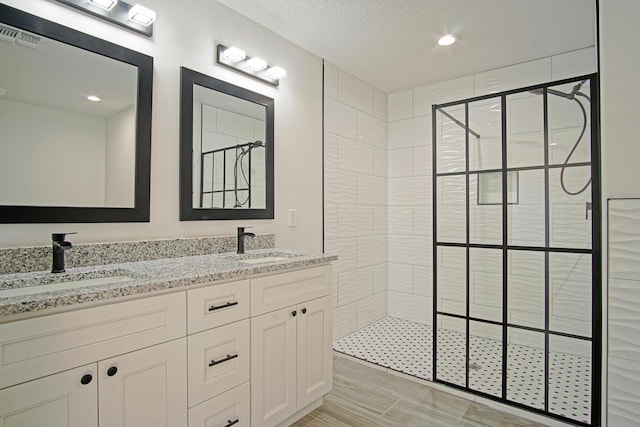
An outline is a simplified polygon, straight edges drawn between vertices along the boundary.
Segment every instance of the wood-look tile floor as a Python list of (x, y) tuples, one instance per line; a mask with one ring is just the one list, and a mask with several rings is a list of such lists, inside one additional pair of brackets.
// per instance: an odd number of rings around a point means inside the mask
[(381, 370), (370, 367), (342, 356), (334, 356), (333, 390), (325, 396), (323, 405), (295, 423), (292, 427), (382, 427), (480, 427), (544, 426), (510, 414), (500, 412), (490, 407), (455, 396)]

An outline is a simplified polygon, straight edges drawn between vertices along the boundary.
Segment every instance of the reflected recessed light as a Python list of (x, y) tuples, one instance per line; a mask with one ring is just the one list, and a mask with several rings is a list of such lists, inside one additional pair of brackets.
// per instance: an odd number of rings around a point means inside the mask
[(559, 144), (556, 142), (552, 142), (548, 145), (553, 146), (555, 146)]
[(438, 44), (441, 46), (448, 46), (453, 44), (458, 40), (458, 36), (454, 34), (448, 34), (443, 36), (438, 40)]
[(112, 10), (116, 4), (117, 4), (118, 0), (90, 0), (91, 5), (92, 4), (108, 11)]
[(253, 71), (259, 71), (263, 70), (268, 67), (267, 66), (267, 62), (264, 60), (258, 57), (252, 57), (254, 58), (250, 58), (247, 62), (247, 67)]
[(88, 101), (97, 102), (101, 101), (101, 97), (100, 99), (99, 97), (94, 95), (89, 95), (91, 96), (87, 96)]
[(223, 58), (231, 62), (235, 63), (243, 60), (247, 57), (245, 51), (236, 47), (230, 47), (226, 49), (222, 52), (222, 54)]
[(136, 4), (129, 11), (129, 19), (135, 22), (144, 26), (148, 26), (152, 24), (156, 19), (156, 12), (143, 6)]

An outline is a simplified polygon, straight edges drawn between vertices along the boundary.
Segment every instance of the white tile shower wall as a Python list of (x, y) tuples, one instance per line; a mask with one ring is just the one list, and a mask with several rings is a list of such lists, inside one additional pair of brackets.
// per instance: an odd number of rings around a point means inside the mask
[[(584, 49), (424, 86), (392, 94), (388, 98), (388, 175), (389, 225), (388, 250), (389, 268), (388, 311), (390, 316), (431, 324), (432, 252), (432, 127), (431, 105), (438, 104), (596, 72), (595, 49), (591, 47)], [(540, 269), (527, 269), (528, 259), (510, 258), (509, 274), (518, 278), (514, 283), (519, 291), (510, 297), (510, 320), (539, 328), (540, 313), (530, 303), (540, 301)], [(529, 184), (539, 178), (533, 173), (520, 173), (520, 204), (510, 209), (510, 219), (515, 222), (511, 237), (523, 245), (541, 243), (531, 234), (542, 229), (537, 218), (544, 219), (543, 200)], [(533, 114), (523, 115), (517, 105), (535, 102), (535, 97), (515, 99), (511, 102), (509, 130), (515, 140), (522, 141), (522, 150), (515, 151), (508, 161), (516, 167), (536, 156), (533, 141), (541, 140), (540, 123)], [(580, 238), (590, 226), (589, 220), (568, 228), (567, 219), (575, 217), (578, 207), (584, 208), (584, 201), (567, 203), (556, 190), (553, 209), (555, 220), (552, 232), (554, 240), (571, 244), (584, 243)], [(471, 235), (479, 240), (494, 239), (501, 230), (495, 228), (490, 209), (478, 210), (471, 211), (475, 228)], [(572, 140), (571, 135), (562, 135), (563, 130), (553, 134), (555, 145), (551, 154), (558, 164), (566, 157), (567, 144)], [(484, 296), (479, 292), (473, 309), (492, 318), (500, 308), (488, 294)], [(455, 310), (466, 302), (456, 287), (443, 291), (439, 307), (447, 306)], [(572, 287), (566, 277), (558, 279), (564, 286), (559, 294), (558, 304), (568, 297), (580, 296), (580, 280)], [(576, 312), (582, 305), (574, 301), (566, 321), (573, 331), (583, 331), (584, 321)], [(438, 232), (442, 236), (460, 236), (453, 220), (449, 226), (441, 219)], [(561, 118), (572, 117), (571, 103), (553, 103)], [(455, 202), (464, 202), (464, 194), (461, 200), (442, 200), (451, 204), (450, 219), (464, 217), (464, 211), (459, 211)], [(474, 271), (473, 286), (487, 286), (488, 274)], [(485, 139), (481, 161), (491, 158), (491, 142)], [(455, 280), (455, 268), (446, 268), (441, 271)], [(581, 177), (568, 178), (568, 185), (580, 185)], [(514, 335), (513, 339), (531, 345), (534, 341)], [(455, 180), (443, 180), (441, 184), (456, 187)], [(442, 159), (455, 168), (455, 159)], [(564, 318), (561, 314), (553, 319), (561, 323)], [(554, 123), (555, 128), (564, 128), (564, 123)]]
[(640, 338), (640, 328), (638, 322), (640, 314), (640, 199), (614, 199), (608, 201), (608, 249), (609, 257), (608, 292), (608, 426), (628, 426), (637, 425), (637, 421), (640, 417)]
[(364, 82), (325, 61), (324, 116), (325, 135), (325, 251), (340, 256), (334, 267), (334, 341), (387, 316), (387, 235), (388, 231), (387, 186), (388, 155), (387, 148), (387, 122), (388, 106), (387, 95)]

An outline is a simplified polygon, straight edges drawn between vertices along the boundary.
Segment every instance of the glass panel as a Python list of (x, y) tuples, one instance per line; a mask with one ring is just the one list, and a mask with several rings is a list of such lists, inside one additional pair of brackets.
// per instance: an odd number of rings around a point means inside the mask
[(469, 170), (483, 170), (498, 169), (502, 167), (502, 137), (501, 98), (492, 98), (487, 100), (477, 101), (469, 104)]
[(544, 383), (545, 379), (544, 370), (545, 359), (544, 354), (544, 333), (530, 331), (509, 327), (508, 332), (507, 377), (507, 400), (544, 410)]
[[(591, 207), (591, 171), (589, 165), (580, 167), (569, 167), (563, 168), (555, 168), (549, 170), (550, 236), (550, 246), (555, 247), (584, 248), (591, 248), (591, 220), (592, 216)], [(579, 193), (583, 189), (585, 190)]]
[(503, 286), (502, 273), (502, 250), (498, 249), (487, 249), (471, 248), (470, 251), (470, 317), (502, 322), (502, 301), (503, 295), (502, 290)]
[[(502, 244), (502, 184), (501, 173), (483, 173), (469, 175), (469, 203), (470, 207), (469, 216), (470, 238), (470, 243), (489, 244)], [(489, 178), (496, 178), (494, 182), (486, 182), (492, 180)], [(497, 204), (493, 203), (497, 200)]]
[(563, 416), (580, 422), (589, 423), (591, 416), (590, 412), (591, 400), (591, 342), (552, 335), (549, 340), (549, 412)]
[(489, 394), (498, 397), (502, 397), (502, 326), (487, 324), (479, 322), (470, 322), (469, 359), (469, 388)]
[(436, 173), (457, 172), (464, 172), (466, 168), (465, 137), (465, 120), (464, 105), (455, 106), (438, 109), (436, 117)]
[(544, 141), (543, 96), (530, 91), (518, 94), (507, 96), (507, 168), (519, 167), (544, 166)]
[(589, 85), (576, 82), (548, 88), (549, 161), (550, 164), (559, 164), (585, 162), (590, 162), (590, 114)]
[(462, 175), (460, 176), (446, 176), (437, 178), (437, 189), (438, 193), (437, 198), (437, 242), (466, 243), (466, 177)]
[(466, 321), (462, 319), (439, 315), (437, 319), (436, 379), (445, 381), (462, 386), (466, 386)]
[(508, 321), (512, 324), (544, 329), (545, 323), (545, 257), (544, 252), (524, 251), (514, 251), (508, 251)]
[(438, 311), (445, 312), (451, 314), (466, 315), (466, 249), (458, 247), (438, 247), (437, 287)]
[(582, 336), (591, 337), (592, 275), (592, 256), (588, 254), (560, 253), (549, 253), (550, 313), (550, 330)]
[(529, 246), (544, 246), (545, 240), (545, 203), (544, 170), (527, 170), (518, 172), (518, 204), (508, 204), (508, 241), (510, 245)]

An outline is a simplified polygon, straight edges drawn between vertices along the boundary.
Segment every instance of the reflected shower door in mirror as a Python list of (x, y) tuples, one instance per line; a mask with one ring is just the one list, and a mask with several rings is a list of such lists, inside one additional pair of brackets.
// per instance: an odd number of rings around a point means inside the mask
[(181, 151), (180, 177), (181, 220), (244, 219), (272, 219), (273, 213), (273, 99), (182, 67), (181, 74)]
[(149, 178), (151, 122), (152, 58), (0, 4), (2, 35), (0, 42), (0, 122), (0, 180), (5, 184), (0, 189), (0, 221), (4, 223), (21, 222), (121, 222), (149, 220)]

